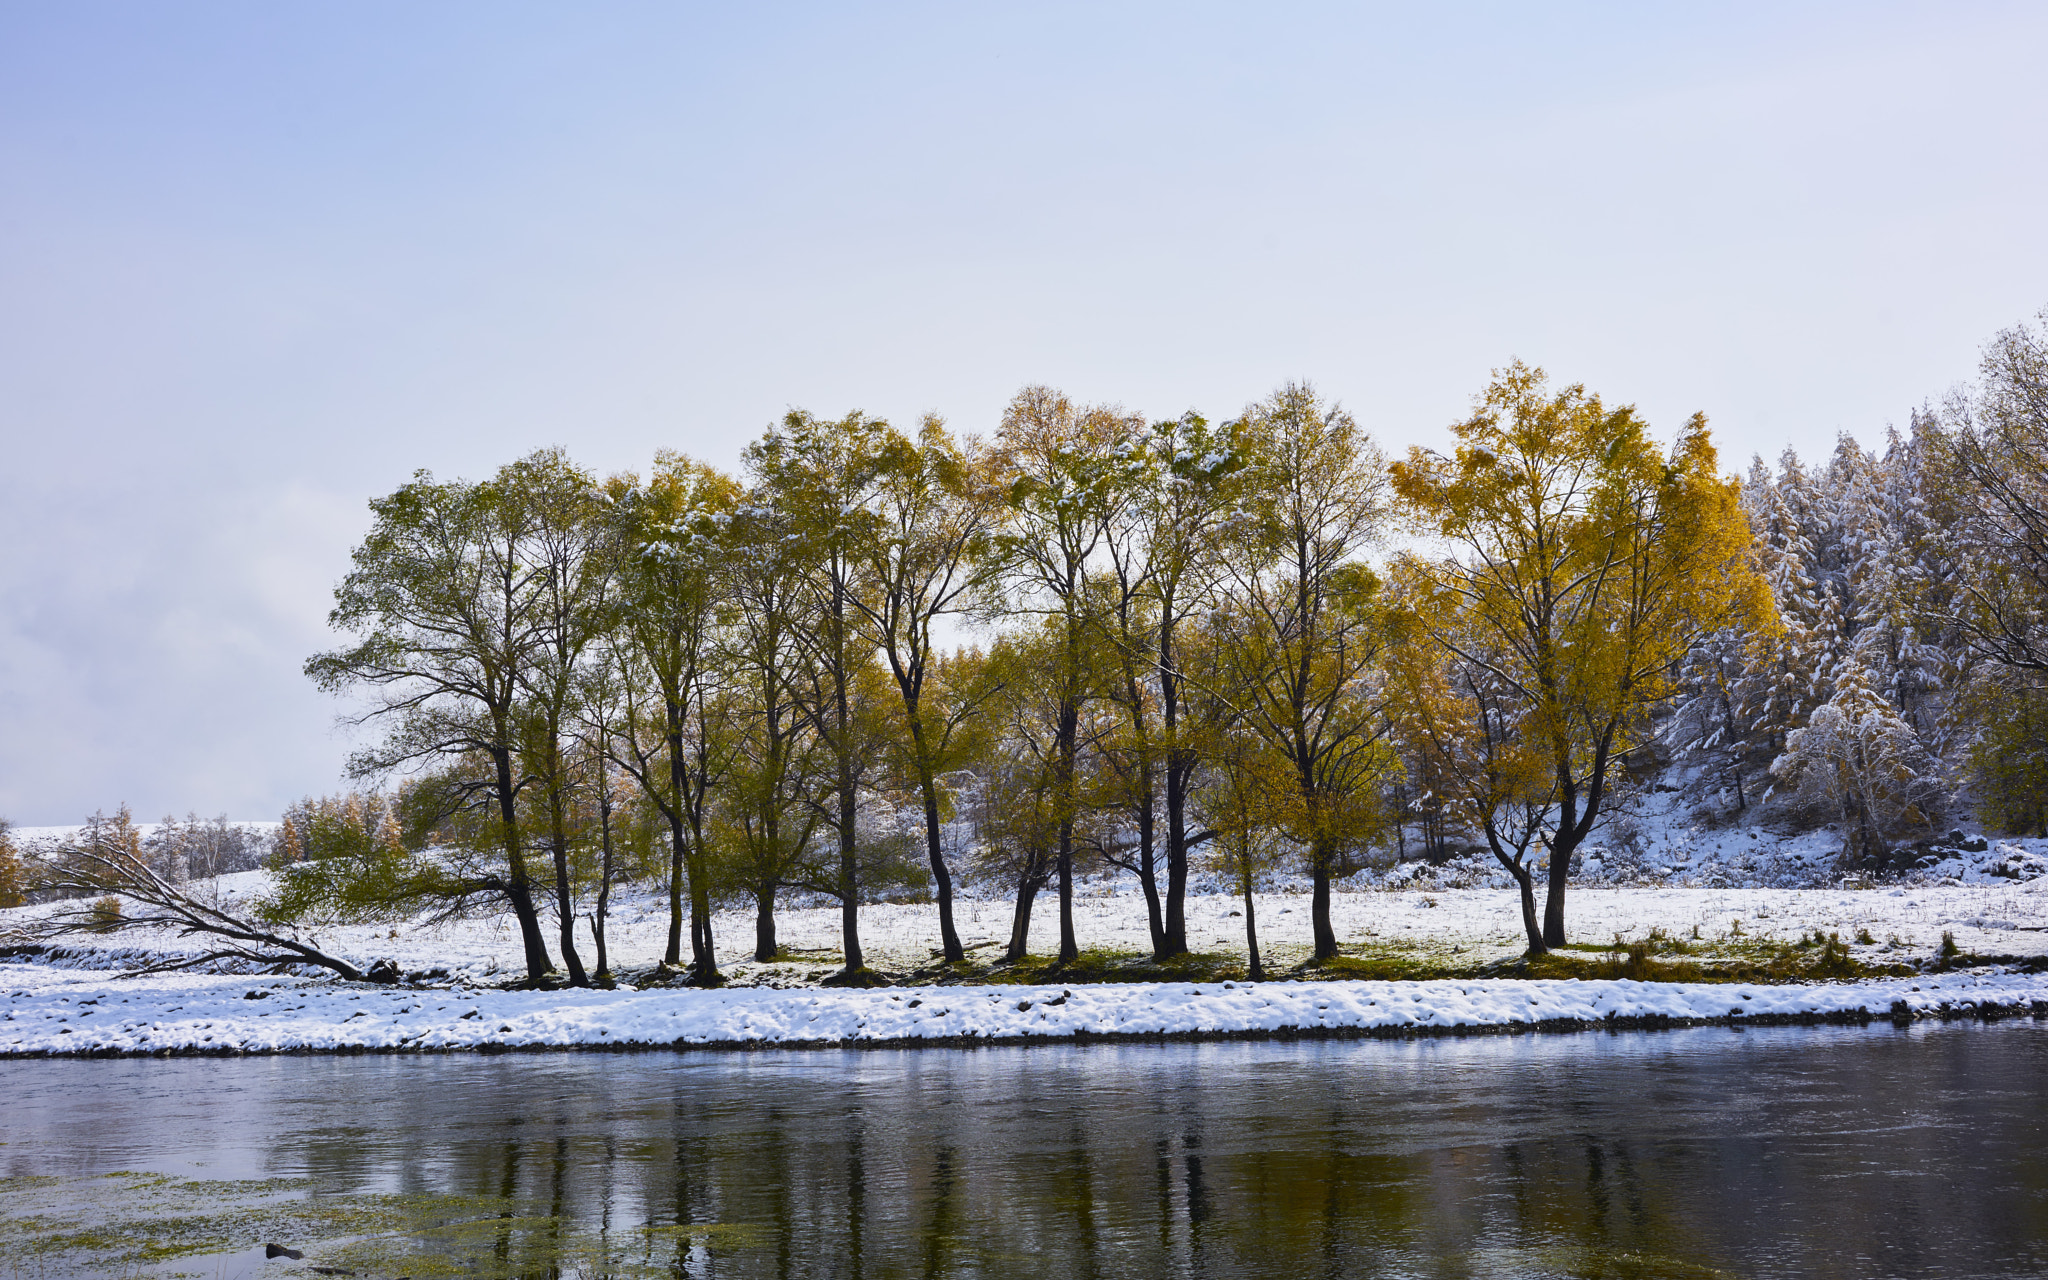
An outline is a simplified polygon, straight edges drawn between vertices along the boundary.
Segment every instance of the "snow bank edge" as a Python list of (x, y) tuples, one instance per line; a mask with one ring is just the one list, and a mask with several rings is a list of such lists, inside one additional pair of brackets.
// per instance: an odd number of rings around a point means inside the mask
[(1080, 1027), (1049, 1033), (994, 1031), (947, 1035), (928, 1034), (825, 1037), (682, 1037), (667, 1041), (615, 1037), (593, 1040), (481, 1040), (459, 1043), (421, 1044), (178, 1045), (148, 1048), (87, 1044), (75, 1050), (54, 1048), (0, 1049), (0, 1060), (316, 1056), (560, 1053), (751, 1052), (798, 1050), (909, 1049), (966, 1049), (1114, 1043), (1193, 1043), (1394, 1040), (1475, 1036), (1802, 1026), (1866, 1026), (1883, 1021), (1903, 1029), (1922, 1022), (1998, 1022), (2022, 1019), (2048, 1023), (2048, 993), (1987, 995), (1977, 998), (1910, 1003), (1898, 998), (1885, 1007), (1869, 1004), (1750, 1014), (1696, 1015), (1649, 1013), (1425, 1024), (1335, 1025), (1292, 1024), (1260, 1027), (1108, 1030)]

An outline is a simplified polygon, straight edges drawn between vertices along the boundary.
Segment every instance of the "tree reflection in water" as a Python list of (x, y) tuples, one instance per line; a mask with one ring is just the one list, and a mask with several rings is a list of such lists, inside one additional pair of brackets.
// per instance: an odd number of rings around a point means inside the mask
[(11, 1176), (135, 1169), (309, 1179), (320, 1206), (430, 1206), (448, 1222), (393, 1219), (354, 1242), (305, 1240), (312, 1260), (476, 1275), (861, 1276), (1572, 1276), (2030, 1274), (2048, 1263), (2048, 1033), (2032, 1025), (1863, 1030), (1797, 1029), (1346, 1043), (1106, 1046), (904, 1051), (9, 1063), (18, 1094), (0, 1164)]

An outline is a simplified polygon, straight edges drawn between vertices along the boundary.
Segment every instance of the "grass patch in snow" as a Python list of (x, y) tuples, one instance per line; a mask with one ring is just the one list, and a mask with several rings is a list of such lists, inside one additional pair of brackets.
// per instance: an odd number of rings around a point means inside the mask
[[(1869, 957), (1873, 943), (1859, 937), (1854, 948), (1836, 933), (1815, 932), (1793, 941), (1733, 932), (1711, 937), (1677, 935), (1658, 927), (1642, 940), (1568, 944), (1533, 959), (1509, 944), (1371, 938), (1343, 943), (1337, 956), (1319, 963), (1305, 956), (1303, 947), (1277, 947), (1265, 957), (1269, 981), (1425, 981), (1491, 978), (1590, 979), (1685, 983), (1791, 983), (1911, 976), (1927, 967)], [(851, 981), (834, 969), (802, 970), (818, 961), (808, 954), (757, 973), (822, 986), (880, 985), (925, 986), (1211, 982), (1248, 980), (1245, 956), (1229, 952), (1194, 952), (1161, 961), (1142, 951), (1089, 947), (1067, 964), (1042, 954), (1007, 963), (990, 950), (892, 975), (863, 973)], [(1946, 951), (1931, 966), (1937, 971), (1999, 961)]]
[(1497, 975), (1504, 960), (1502, 949), (1467, 943), (1378, 940), (1340, 944), (1338, 956), (1321, 962), (1305, 960), (1284, 975), (1309, 980), (1334, 980), (1414, 981), (1438, 979), (1468, 979)]
[[(960, 962), (933, 965), (902, 976), (902, 985), (1020, 985), (1247, 981), (1249, 965), (1245, 955), (1227, 952), (1192, 952), (1162, 960), (1140, 951), (1094, 948), (1082, 950), (1075, 960), (1062, 964), (1054, 956), (1030, 955), (1016, 962), (978, 960), (972, 953)], [(1278, 948), (1264, 957), (1268, 980), (1418, 980), (1483, 976), (1498, 962), (1498, 950), (1466, 944), (1377, 941), (1341, 945), (1339, 956), (1320, 963), (1302, 957), (1301, 947)]]
[(1062, 964), (1054, 957), (1028, 955), (1015, 963), (996, 962), (974, 976), (963, 975), (960, 981), (986, 984), (1017, 985), (1125, 983), (1241, 980), (1245, 976), (1246, 962), (1242, 957), (1211, 953), (1191, 953), (1156, 961), (1150, 953), (1107, 949), (1084, 949), (1073, 961)]
[(1605, 944), (1571, 944), (1515, 965), (1515, 975), (1536, 978), (1620, 980), (1696, 983), (1792, 983), (1908, 976), (1921, 971), (1908, 964), (1875, 962), (1858, 957), (1836, 932), (1824, 935), (1817, 931), (1794, 942), (1732, 934), (1712, 938), (1675, 936), (1655, 928), (1643, 940)]

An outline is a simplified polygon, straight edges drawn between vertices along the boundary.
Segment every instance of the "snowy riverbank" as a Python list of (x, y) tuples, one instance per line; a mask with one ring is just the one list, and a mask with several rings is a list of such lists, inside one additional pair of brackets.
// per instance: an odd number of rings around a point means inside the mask
[(1394, 982), (1190, 983), (918, 988), (872, 990), (686, 989), (524, 992), (454, 986), (413, 991), (294, 979), (182, 974), (119, 979), (102, 972), (20, 964), (0, 967), (0, 1057), (606, 1048), (729, 1048), (989, 1043), (1119, 1037), (1359, 1036), (1678, 1025), (2004, 1016), (2048, 1017), (2048, 975), (1949, 973), (1906, 979), (1798, 986), (1515, 980)]
[[(1121, 1036), (1367, 1035), (1784, 1020), (2048, 1014), (2048, 976), (1981, 969), (1884, 980), (1798, 985), (1446, 979), (1425, 981), (1193, 982), (817, 989), (836, 961), (837, 910), (779, 912), (785, 958), (762, 966), (746, 959), (752, 919), (742, 912), (719, 914), (720, 961), (735, 984), (722, 990), (515, 991), (500, 988), (519, 973), (519, 939), (508, 918), (486, 917), (443, 926), (359, 927), (329, 931), (324, 941), (365, 965), (387, 957), (423, 985), (393, 988), (309, 978), (193, 971), (121, 978), (118, 970), (197, 951), (201, 941), (142, 931), (72, 940), (62, 959), (24, 955), (0, 966), (0, 1055), (321, 1052), (613, 1047), (956, 1043)], [(2028, 960), (2048, 954), (2048, 879), (2017, 883), (1817, 890), (1585, 888), (1572, 892), (1573, 934), (1591, 941), (1646, 936), (1791, 941), (1819, 930), (1837, 935), (1862, 961), (1931, 965), (1945, 932), (1969, 955)], [(1497, 890), (1338, 893), (1332, 917), (1347, 952), (1416, 947), (1465, 965), (1514, 956), (1522, 946), (1511, 896)], [(901, 974), (933, 961), (937, 915), (927, 903), (865, 907), (861, 918), (871, 966)], [(1131, 954), (1147, 946), (1142, 902), (1129, 894), (1099, 892), (1075, 904), (1081, 946)], [(610, 928), (613, 962), (623, 973), (654, 964), (666, 935), (666, 913), (653, 895), (625, 894)], [(1259, 896), (1261, 940), (1271, 965), (1307, 954), (1309, 905), (1302, 895)], [(1226, 895), (1196, 895), (1189, 900), (1189, 941), (1199, 952), (1242, 954), (1241, 902)], [(958, 919), (969, 947), (986, 948), (1007, 934), (1008, 902), (962, 901)], [(214, 888), (231, 904), (261, 889), (263, 873), (224, 877)], [(1033, 937), (1041, 952), (1056, 939), (1056, 908), (1043, 902)], [(52, 909), (33, 907), (0, 913), (0, 928)]]

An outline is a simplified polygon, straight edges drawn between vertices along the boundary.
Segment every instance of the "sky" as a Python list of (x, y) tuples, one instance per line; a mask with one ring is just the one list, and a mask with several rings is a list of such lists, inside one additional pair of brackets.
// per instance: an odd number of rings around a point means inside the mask
[(1788, 447), (1823, 457), (1845, 431), (1869, 444), (1971, 374), (1985, 341), (2048, 307), (2046, 8), (2036, 4), (1481, 5), (897, 5), (0, 3), (0, 813), (20, 824), (73, 823), (96, 808), (273, 819), (293, 798), (338, 791), (352, 738), (300, 667), (336, 639), (324, 618), (375, 497), (423, 470), (473, 478), (550, 443), (599, 473), (643, 467), (660, 447), (732, 466), (744, 444), (791, 407), (991, 430), (1016, 389), (1035, 382), (1151, 414), (1231, 414), (1289, 379), (1310, 379), (1392, 450), (1441, 443), (1495, 368), (1517, 357), (1642, 411), (1664, 433), (1704, 410), (1731, 471)]

